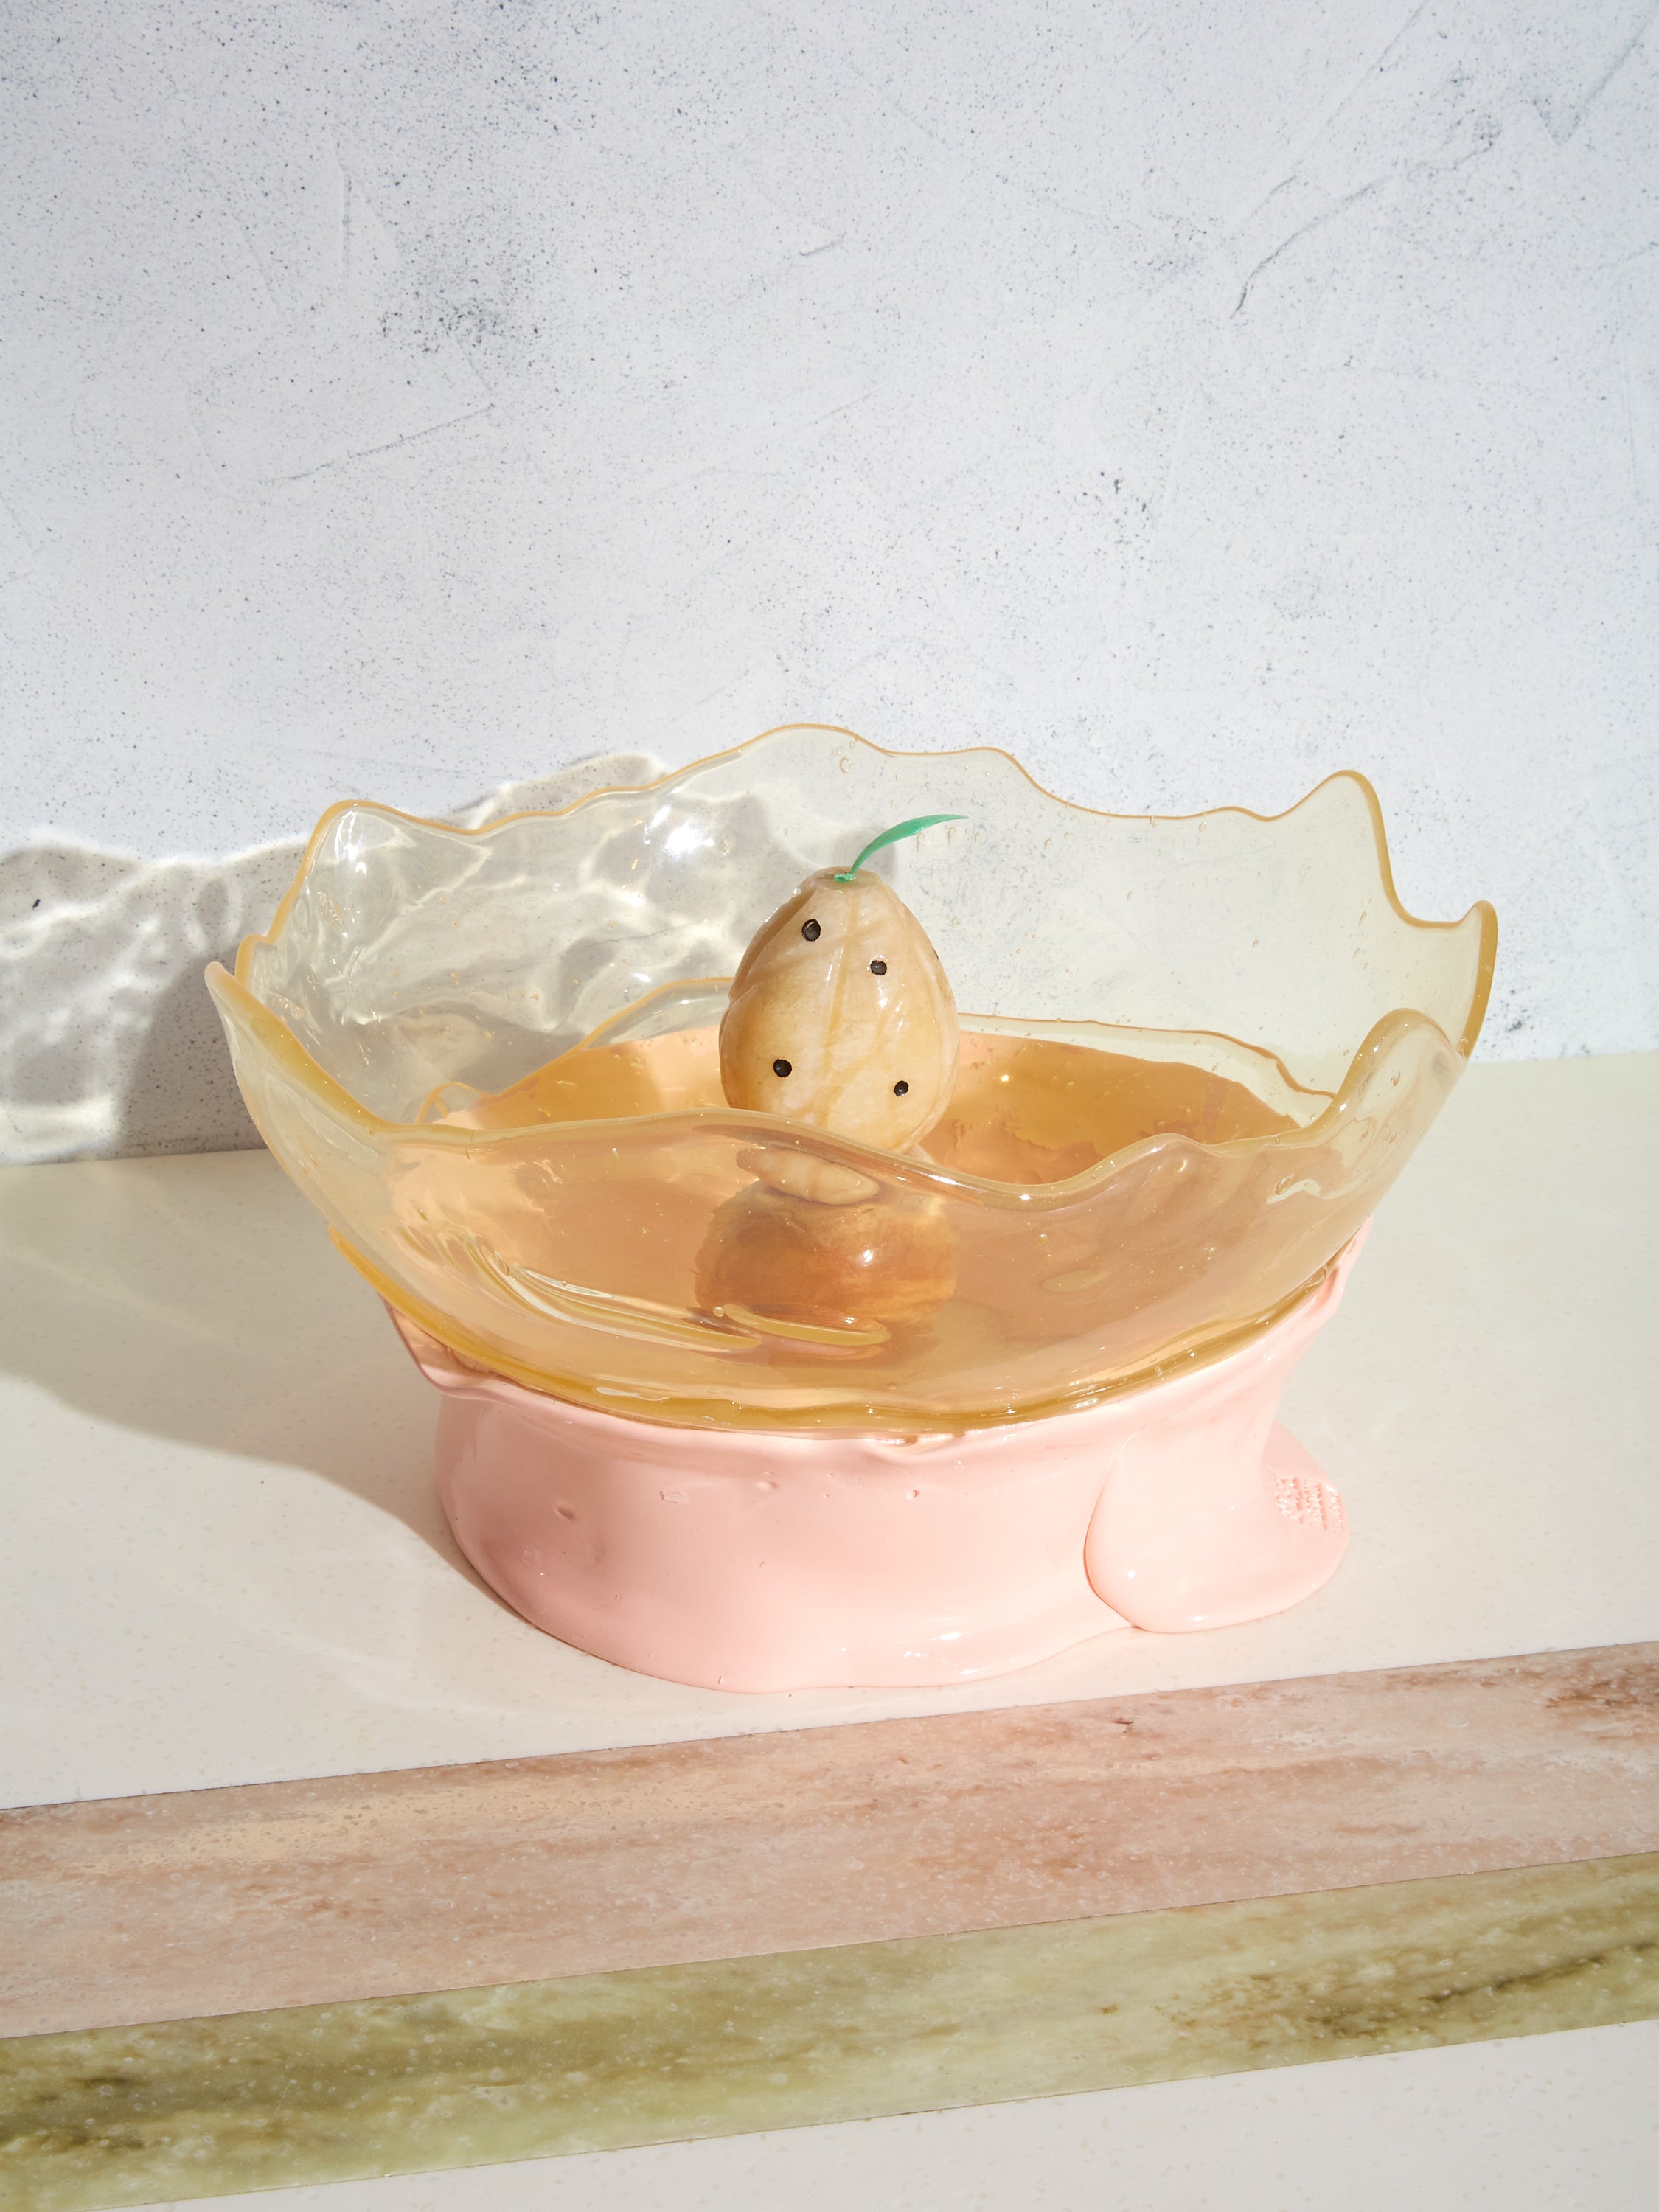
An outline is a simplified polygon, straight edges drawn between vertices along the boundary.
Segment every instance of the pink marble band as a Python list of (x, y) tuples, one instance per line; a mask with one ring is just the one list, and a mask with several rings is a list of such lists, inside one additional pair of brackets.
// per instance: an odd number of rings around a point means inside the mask
[(17, 2035), (769, 1954), (1585, 1860), (1659, 1850), (1659, 1645), (1645, 1644), (461, 1766), (52, 1806), (0, 1814), (0, 2034)]

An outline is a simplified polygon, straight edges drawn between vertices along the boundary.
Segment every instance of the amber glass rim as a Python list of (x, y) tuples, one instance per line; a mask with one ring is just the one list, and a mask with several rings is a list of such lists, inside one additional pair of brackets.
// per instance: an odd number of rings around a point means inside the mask
[[(1460, 929), (1478, 915), (1480, 932), (1475, 986), (1462, 1034), (1446, 1042), (1465, 1060), (1471, 1054), (1488, 1008), (1498, 933), (1495, 909), (1482, 899), (1454, 921), (1431, 921), (1413, 915), (1401, 902), (1395, 883), (1380, 802), (1370, 780), (1356, 769), (1336, 770), (1277, 815), (1233, 805), (1166, 816), (1118, 814), (1064, 799), (1038, 782), (1013, 755), (996, 746), (961, 747), (942, 751), (882, 747), (840, 726), (790, 722), (641, 784), (606, 785), (556, 808), (521, 810), (469, 829), (362, 799), (337, 801), (321, 815), (268, 928), (242, 939), (233, 974), (216, 961), (205, 971), (210, 990), (234, 1006), (265, 1048), (307, 1089), (374, 1139), (482, 1148), (516, 1141), (544, 1123), (487, 1131), (449, 1129), (440, 1124), (392, 1121), (375, 1114), (324, 1070), (287, 1024), (257, 997), (249, 981), (255, 954), (280, 940), (316, 857), (335, 823), (357, 810), (452, 837), (485, 838), (521, 820), (563, 818), (606, 798), (649, 793), (721, 763), (738, 760), (774, 738), (793, 732), (822, 732), (890, 759), (939, 762), (989, 753), (1006, 762), (1047, 801), (1077, 814), (1118, 823), (1178, 823), (1235, 816), (1265, 823), (1285, 820), (1333, 782), (1352, 782), (1363, 798), (1370, 820), (1382, 888), (1396, 915), (1412, 928), (1437, 932)], [(946, 1187), (992, 1198), (1074, 1197), (1081, 1187), (1117, 1168), (1143, 1148), (1171, 1139), (1151, 1136), (1101, 1159), (1074, 1178), (1030, 1188), (944, 1170), (915, 1158), (812, 1132), (814, 1151), (846, 1152), (848, 1164), (878, 1164), (889, 1176), (921, 1176), (931, 1188)], [(787, 1141), (802, 1137), (800, 1123), (734, 1108), (709, 1108), (557, 1125), (562, 1133), (600, 1127), (711, 1125)], [(1312, 1122), (1287, 1133), (1303, 1144), (1341, 1111), (1353, 1074), (1379, 1030), (1405, 1017), (1444, 1031), (1421, 1009), (1401, 1007), (1384, 1014), (1358, 1048), (1329, 1106)], [(1272, 1145), (1278, 1137), (1227, 1139), (1206, 1150)]]

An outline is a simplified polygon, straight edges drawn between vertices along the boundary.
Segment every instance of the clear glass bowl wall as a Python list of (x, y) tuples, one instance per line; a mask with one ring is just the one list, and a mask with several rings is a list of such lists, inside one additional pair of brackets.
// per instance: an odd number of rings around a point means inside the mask
[[(1484, 903), (1450, 924), (1413, 920), (1395, 897), (1376, 798), (1362, 777), (1335, 775), (1282, 817), (1113, 817), (1062, 803), (998, 750), (894, 755), (837, 729), (788, 727), (664, 780), (467, 833), (356, 802), (326, 814), (268, 934), (243, 944), (234, 973), (209, 971), (245, 1097), (271, 1151), (329, 1221), (340, 1248), (392, 1305), (465, 1357), (555, 1395), (659, 1421), (919, 1433), (1037, 1416), (1147, 1382), (1241, 1344), (1310, 1291), (1399, 1172), (1459, 1076), (1486, 1011), (1497, 925)], [(754, 929), (809, 872), (847, 860), (890, 823), (935, 811), (967, 817), (877, 859), (938, 946), (963, 1014), (963, 1072), (951, 1112), (919, 1154), (897, 1156), (723, 1104), (714, 1042), (728, 979)], [(699, 1303), (696, 1259), (720, 1210), (753, 1183), (757, 1151), (785, 1149), (866, 1176), (876, 1224), (921, 1210), (951, 1239), (956, 1289), (922, 1326), (805, 1328)]]

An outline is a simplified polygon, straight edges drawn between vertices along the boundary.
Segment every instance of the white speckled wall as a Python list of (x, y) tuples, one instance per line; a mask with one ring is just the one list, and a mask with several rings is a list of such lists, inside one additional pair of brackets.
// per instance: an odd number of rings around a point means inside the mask
[[(15, 0), (3, 10), (0, 628), (5, 698), (0, 845), (83, 846), (80, 907), (106, 854), (216, 857), (294, 836), (348, 792), (433, 811), (605, 749), (684, 760), (787, 719), (833, 720), (894, 746), (1002, 744), (1066, 796), (1117, 809), (1280, 808), (1336, 766), (1364, 768), (1382, 791), (1407, 902), (1442, 915), (1491, 896), (1505, 928), (1486, 1051), (1531, 1055), (1659, 1045), (1659, 40), (1653, 0), (612, 0), (589, 9), (533, 0)], [(236, 1140), (210, 1114), (168, 1130), (102, 1110), (59, 1124), (65, 1008), (41, 1007), (39, 956), (57, 907), (8, 898), (13, 1012), (32, 1039), (14, 1153)], [(141, 1019), (114, 1056), (155, 1048)]]

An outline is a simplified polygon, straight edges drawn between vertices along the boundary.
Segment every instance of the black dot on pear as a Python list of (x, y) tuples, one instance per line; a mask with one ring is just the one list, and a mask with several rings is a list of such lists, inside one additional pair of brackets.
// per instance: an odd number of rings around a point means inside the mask
[(875, 959), (869, 963), (870, 972), (878, 976), (887, 974), (887, 964), (884, 960)]
[(778, 1078), (787, 1078), (792, 1073), (792, 1064), (787, 1059), (777, 1058), (773, 1061), (773, 1072)]
[(909, 1088), (908, 1081), (901, 1079), (893, 1087), (894, 1096), (902, 1097), (907, 1095)]
[(821, 926), (816, 919), (810, 919), (802, 925), (801, 933), (807, 941), (811, 942), (817, 941), (821, 934)]

